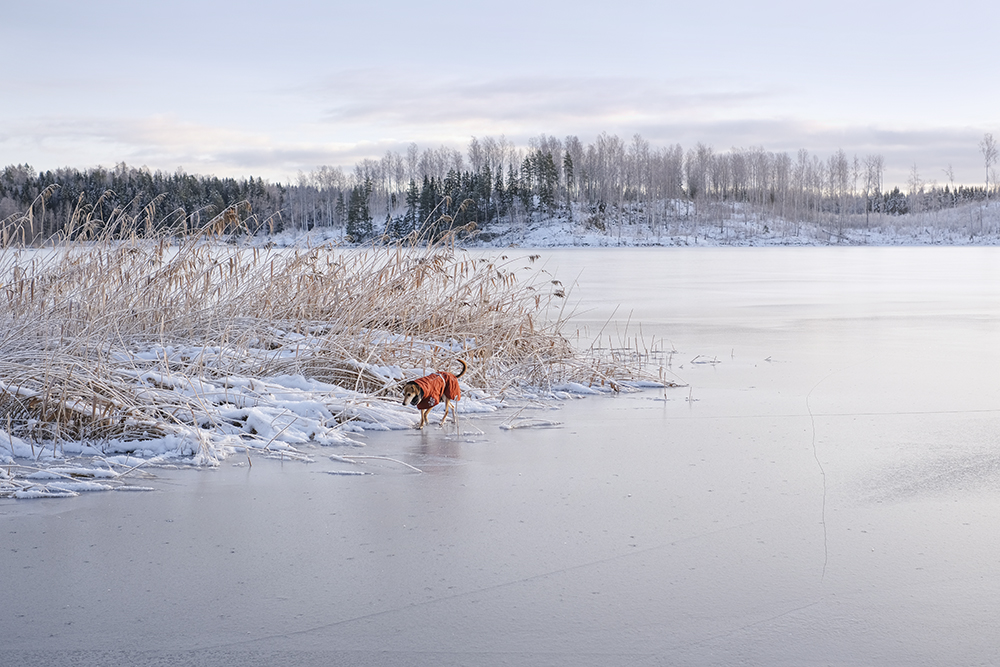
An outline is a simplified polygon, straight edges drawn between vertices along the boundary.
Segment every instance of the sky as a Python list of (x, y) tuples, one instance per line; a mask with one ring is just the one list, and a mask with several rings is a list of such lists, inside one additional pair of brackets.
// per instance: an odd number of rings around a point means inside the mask
[(825, 158), (840, 148), (850, 156), (884, 155), (887, 184), (905, 185), (914, 169), (925, 183), (947, 184), (950, 165), (956, 183), (982, 184), (986, 173), (978, 145), (986, 132), (1000, 136), (1000, 3), (984, 0), (955, 0), (949, 4), (875, 0), (759, 1), (621, 0), (614, 2), (523, 0), (328, 1), (182, 0), (167, 2), (124, 0), (0, 0), (0, 165), (28, 163), (39, 170), (117, 164), (285, 182), (325, 164), (351, 170), (356, 162), (408, 147), (466, 149), (472, 137), (504, 136), (519, 146), (540, 135), (577, 136), (586, 145), (604, 131), (628, 140), (638, 132), (654, 146), (709, 144), (716, 152), (757, 146), (794, 156), (800, 148)]

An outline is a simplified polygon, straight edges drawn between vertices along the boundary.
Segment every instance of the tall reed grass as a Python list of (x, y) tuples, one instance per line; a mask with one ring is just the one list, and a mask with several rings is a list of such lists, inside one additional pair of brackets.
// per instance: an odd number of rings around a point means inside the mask
[(142, 218), (121, 218), (99, 227), (84, 221), (71, 233), (42, 247), (28, 247), (18, 235), (18, 220), (4, 221), (0, 262), (0, 430), (38, 442), (151, 438), (181, 427), (212, 428), (211, 396), (198, 391), (199, 382), (235, 376), (257, 378), (296, 374), (381, 397), (394, 397), (402, 376), (418, 369), (454, 368), (457, 356), (468, 360), (471, 369), (463, 382), (493, 394), (563, 382), (611, 385), (638, 372), (628, 362), (576, 349), (561, 332), (567, 317), (564, 287), (526, 257), (478, 257), (456, 248), (448, 237), (437, 243), (375, 246), (361, 250), (328, 246), (286, 250), (233, 243), (249, 237), (229, 210), (200, 229), (151, 232)]

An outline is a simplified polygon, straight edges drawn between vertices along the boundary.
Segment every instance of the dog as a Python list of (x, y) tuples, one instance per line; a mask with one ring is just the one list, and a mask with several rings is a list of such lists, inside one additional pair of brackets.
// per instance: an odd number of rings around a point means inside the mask
[[(422, 429), (427, 424), (429, 411), (443, 399), (445, 403), (445, 412), (441, 422), (443, 426), (453, 402), (462, 399), (458, 379), (464, 375), (468, 367), (464, 360), (458, 359), (462, 367), (461, 371), (457, 374), (441, 371), (407, 382), (403, 386), (403, 405), (415, 405), (420, 411), (421, 418), (418, 428)], [(457, 408), (453, 412), (454, 418), (457, 424)]]

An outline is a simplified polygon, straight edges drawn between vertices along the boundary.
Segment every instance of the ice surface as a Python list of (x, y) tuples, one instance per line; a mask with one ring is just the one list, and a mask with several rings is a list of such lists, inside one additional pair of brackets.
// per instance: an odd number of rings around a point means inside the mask
[[(317, 463), (235, 455), (213, 468), (136, 470), (124, 477), (154, 493), (89, 493), (68, 500), (0, 501), (0, 572), (5, 612), (0, 618), (6, 664), (397, 665), (917, 665), (1000, 664), (994, 628), (1000, 605), (996, 527), (1000, 521), (1000, 346), (1000, 248), (706, 249), (683, 250), (612, 249), (543, 251), (549, 269), (577, 277), (580, 343), (611, 336), (614, 348), (639, 350), (684, 387), (528, 403), (515, 408), (462, 415), (460, 432), (452, 425), (363, 433), (364, 448), (305, 449)], [(500, 428), (505, 423), (535, 419), (561, 422), (560, 428)], [(383, 459), (349, 463), (358, 451), (406, 462), (423, 473)], [(116, 453), (108, 462), (119, 472), (135, 460)], [(302, 390), (301, 380), (287, 380), (273, 391)], [(719, 363), (691, 364), (700, 355)]]

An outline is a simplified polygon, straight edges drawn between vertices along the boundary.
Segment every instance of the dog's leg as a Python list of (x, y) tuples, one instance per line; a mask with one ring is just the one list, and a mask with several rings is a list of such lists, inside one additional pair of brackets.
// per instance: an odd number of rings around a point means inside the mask
[(445, 403), (446, 407), (444, 417), (442, 418), (441, 425), (443, 426), (447, 417), (448, 411), (450, 409), (457, 429), (459, 421), (457, 410), (457, 405), (453, 404), (450, 399), (445, 398)]
[(428, 418), (428, 414), (431, 409), (420, 410), (421, 419), (418, 428), (421, 429), (427, 424)]

